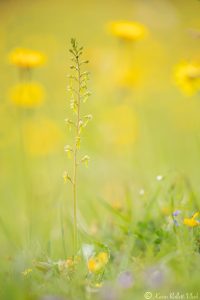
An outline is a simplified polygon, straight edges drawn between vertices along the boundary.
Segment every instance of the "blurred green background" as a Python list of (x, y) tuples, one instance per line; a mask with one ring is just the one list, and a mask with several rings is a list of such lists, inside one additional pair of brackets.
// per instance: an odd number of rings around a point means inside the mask
[[(70, 70), (70, 56), (68, 51), (71, 37), (75, 37), (84, 48), (84, 57), (90, 61), (88, 69), (91, 73), (90, 88), (92, 96), (85, 105), (84, 112), (93, 114), (93, 120), (83, 134), (81, 153), (89, 155), (91, 159), (88, 169), (81, 168), (79, 175), (79, 215), (83, 227), (90, 228), (101, 220), (99, 199), (102, 198), (112, 202), (117, 202), (123, 199), (127, 188), (133, 191), (133, 198), (138, 202), (138, 193), (142, 189), (149, 191), (156, 186), (156, 175), (170, 176), (175, 173), (185, 174), (193, 182), (195, 189), (199, 191), (200, 119), (200, 97), (198, 93), (190, 97), (186, 95), (176, 86), (173, 75), (175, 66), (185, 59), (200, 61), (200, 40), (198, 34), (200, 23), (199, 15), (200, 1), (168, 0), (120, 0), (100, 1), (38, 0), (34, 1), (22, 0), (0, 0), (0, 62), (1, 66), (0, 79), (1, 83), (0, 100), (0, 191), (1, 198), (0, 225), (1, 258), (11, 254), (22, 245), (37, 240), (44, 248), (50, 247), (53, 254), (62, 255), (61, 226), (62, 219), (66, 241), (71, 234), (71, 224), (72, 204), (70, 186), (63, 183), (62, 173), (70, 168), (71, 162), (63, 151), (64, 145), (70, 143), (70, 137), (63, 120), (69, 115), (69, 98), (67, 92), (67, 76)], [(19, 81), (17, 68), (9, 63), (8, 55), (16, 46), (42, 52), (47, 58), (46, 64), (33, 70), (32, 78), (42, 85), (45, 91), (45, 102), (39, 107), (24, 111), (14, 105), (10, 98), (10, 90)], [(142, 40), (131, 43), (123, 43), (109, 33), (107, 29), (108, 22), (120, 20), (136, 21), (145, 25), (148, 30), (148, 36)], [(20, 129), (22, 124), (27, 130), (26, 136), (29, 146), (23, 150), (20, 141)], [(30, 121), (34, 128), (34, 132), (27, 129)]]

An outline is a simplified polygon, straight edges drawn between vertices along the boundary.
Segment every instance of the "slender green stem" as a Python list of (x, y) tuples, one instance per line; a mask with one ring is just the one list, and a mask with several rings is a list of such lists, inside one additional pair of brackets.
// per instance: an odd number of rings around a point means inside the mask
[(79, 154), (81, 131), (84, 127), (85, 128), (89, 120), (91, 120), (91, 115), (87, 115), (82, 118), (81, 115), (81, 104), (85, 102), (90, 95), (89, 91), (87, 89), (88, 72), (82, 72), (82, 65), (88, 63), (88, 61), (80, 60), (82, 53), (83, 47), (78, 47), (77, 43), (75, 39), (71, 39), (72, 48), (69, 50), (72, 55), (71, 59), (72, 63), (70, 67), (73, 71), (72, 75), (69, 76), (70, 82), (68, 89), (70, 91), (71, 97), (70, 101), (71, 107), (75, 116), (73, 121), (66, 119), (70, 129), (71, 129), (72, 124), (75, 128), (75, 135), (74, 142), (73, 146), (67, 145), (65, 146), (66, 150), (65, 151), (73, 155), (72, 178), (66, 171), (64, 177), (64, 181), (69, 180), (72, 185), (73, 201), (73, 254), (75, 258), (78, 248), (78, 233), (77, 210), (77, 192), (78, 186), (77, 182), (78, 172), (78, 166), (82, 163), (87, 163), (90, 158), (86, 155), (81, 158), (83, 159), (79, 159)]
[(73, 172), (73, 196), (74, 216), (74, 222), (73, 227), (74, 225), (73, 234), (73, 240), (74, 256), (77, 251), (78, 239), (78, 233), (77, 214), (77, 169), (78, 165), (77, 160), (78, 148), (77, 144), (79, 136), (80, 126), (80, 88), (81, 84), (80, 67), (79, 59), (77, 56), (76, 61), (78, 70), (78, 82), (77, 109), (76, 131), (76, 135), (74, 143), (74, 153)]

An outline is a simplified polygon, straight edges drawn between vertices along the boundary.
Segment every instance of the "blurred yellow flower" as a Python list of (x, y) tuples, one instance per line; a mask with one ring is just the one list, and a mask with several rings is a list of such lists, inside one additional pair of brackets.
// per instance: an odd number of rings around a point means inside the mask
[(68, 260), (62, 260), (58, 261), (58, 264), (57, 262), (59, 272), (63, 273), (67, 271), (69, 269), (73, 269), (75, 265), (78, 262), (76, 262), (71, 258), (66, 259)]
[(105, 124), (106, 130), (105, 129), (106, 137), (110, 143), (115, 145), (118, 146), (127, 146), (132, 145), (135, 141), (137, 137), (138, 133), (138, 122), (137, 117), (135, 113), (131, 108), (131, 107), (125, 104), (122, 104), (117, 106), (113, 109), (108, 112), (106, 116), (106, 120)]
[(195, 219), (199, 214), (199, 212), (195, 213), (191, 218), (185, 218), (183, 222), (184, 224), (190, 227), (195, 227), (199, 225), (200, 225), (200, 221), (199, 221)]
[(108, 263), (108, 258), (109, 260), (108, 253), (106, 252), (100, 252), (97, 257), (102, 264), (105, 265)]
[(25, 82), (27, 83), (22, 83), (18, 84), (11, 88), (10, 93), (10, 97), (13, 103), (17, 106), (27, 108), (37, 107), (41, 105), (43, 103), (45, 94), (44, 89), (40, 84), (33, 82)]
[(70, 268), (74, 266), (75, 262), (72, 258), (69, 258), (66, 260), (66, 264), (68, 268)]
[(125, 21), (113, 21), (115, 22), (110, 22), (108, 25), (108, 29), (112, 35), (113, 35), (123, 40), (130, 41), (134, 41), (142, 39), (147, 35), (147, 29), (144, 25), (137, 22)]
[(28, 276), (32, 271), (32, 269), (30, 268), (27, 269), (22, 272), (23, 277), (24, 276)]
[(162, 214), (166, 216), (168, 216), (170, 213), (170, 208), (165, 206), (166, 207), (162, 207), (161, 210)]
[(59, 128), (55, 122), (49, 119), (45, 118), (44, 119), (40, 119), (35, 121), (31, 120), (27, 121), (24, 124), (23, 132), (24, 138), (24, 144), (26, 151), (32, 155), (36, 156), (41, 155), (45, 155), (50, 154), (56, 151), (61, 146), (60, 143), (62, 138), (62, 134)]
[(99, 283), (95, 283), (94, 287), (95, 286), (97, 288), (98, 288), (102, 287), (103, 283), (101, 282)]
[(120, 199), (116, 199), (112, 201), (111, 200), (111, 204), (112, 208), (119, 211), (123, 209), (123, 205), (122, 201), (118, 200)]
[(95, 273), (101, 271), (105, 266), (108, 263), (109, 257), (107, 252), (100, 252), (97, 256), (93, 257), (91, 257), (88, 261), (88, 269), (91, 273)]
[(174, 78), (177, 85), (185, 94), (190, 96), (194, 94), (199, 91), (200, 91), (200, 64), (191, 62), (183, 62), (176, 66), (175, 71)]
[(128, 88), (136, 88), (137, 85), (138, 87), (139, 82), (141, 79), (141, 75), (138, 69), (130, 67), (126, 67), (128, 68), (123, 68), (116, 70), (114, 76), (116, 79), (116, 83), (118, 87), (130, 89)]
[(9, 58), (10, 63), (20, 68), (32, 68), (37, 67), (43, 64), (45, 64), (44, 63), (46, 59), (45, 55), (37, 51), (34, 51), (29, 49), (17, 48), (10, 53)]
[(91, 272), (95, 272), (100, 270), (101, 268), (101, 267), (96, 259), (97, 258), (90, 258), (88, 261), (88, 270)]

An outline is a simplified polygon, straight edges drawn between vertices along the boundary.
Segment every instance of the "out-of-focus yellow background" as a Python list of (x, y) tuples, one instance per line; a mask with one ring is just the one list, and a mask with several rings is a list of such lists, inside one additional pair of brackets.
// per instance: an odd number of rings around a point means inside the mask
[[(176, 81), (176, 67), (184, 61), (200, 63), (200, 34), (199, 1), (167, 0), (120, 0), (100, 1), (38, 0), (34, 1), (22, 0), (1, 0), (0, 5), (0, 63), (1, 67), (0, 78), (1, 85), (0, 96), (0, 184), (1, 201), (0, 220), (2, 230), (1, 237), (6, 249), (7, 235), (15, 244), (27, 239), (27, 225), (31, 228), (29, 235), (40, 237), (45, 244), (50, 239), (60, 244), (60, 212), (70, 217), (72, 206), (70, 186), (63, 183), (62, 173), (71, 168), (71, 163), (63, 149), (65, 145), (70, 143), (70, 137), (64, 121), (69, 115), (69, 96), (67, 92), (67, 75), (70, 71), (70, 55), (68, 50), (71, 37), (75, 37), (84, 48), (84, 57), (90, 61), (88, 69), (91, 73), (89, 88), (93, 94), (84, 107), (84, 112), (93, 114), (93, 119), (83, 134), (81, 153), (89, 155), (91, 159), (88, 169), (81, 168), (79, 175), (79, 207), (86, 226), (92, 226), (98, 218), (97, 212), (99, 197), (113, 202), (122, 199), (127, 187), (137, 190), (151, 188), (157, 175), (169, 176), (174, 172), (184, 173), (197, 184), (199, 179), (200, 139), (200, 95), (197, 87), (194, 93), (186, 93)], [(37, 107), (22, 108), (11, 98), (20, 79), (18, 68), (10, 63), (9, 54), (16, 48), (26, 48), (41, 52), (46, 58), (45, 63), (31, 72), (31, 80), (39, 85), (39, 91), (33, 90), (43, 101)], [(113, 21), (135, 21), (144, 25), (149, 33), (142, 39), (137, 41), (122, 41), (109, 31), (108, 24)], [(70, 222), (65, 224), (66, 230), (71, 227)]]

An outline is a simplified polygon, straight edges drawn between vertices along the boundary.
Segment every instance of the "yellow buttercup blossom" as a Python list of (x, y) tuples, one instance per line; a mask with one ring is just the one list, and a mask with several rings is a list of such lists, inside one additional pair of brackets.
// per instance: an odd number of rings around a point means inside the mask
[(45, 55), (37, 51), (32, 50), (28, 49), (21, 48), (17, 48), (10, 53), (9, 58), (10, 63), (20, 68), (34, 68), (44, 64), (44, 63), (46, 59)]
[(17, 106), (27, 108), (37, 107), (41, 105), (43, 103), (45, 94), (43, 86), (35, 82), (26, 82), (18, 84), (11, 88), (10, 93), (10, 97), (13, 103)]
[(23, 137), (25, 149), (27, 152), (34, 156), (38, 156), (45, 155), (53, 153), (62, 146), (61, 145), (62, 134), (59, 128), (55, 122), (49, 119), (45, 118), (41, 119), (33, 120), (26, 121), (24, 124), (23, 131)]
[(174, 76), (175, 82), (180, 89), (187, 95), (191, 96), (192, 95), (199, 91), (200, 91), (200, 65), (199, 63), (187, 62), (183, 62), (176, 66), (175, 72)]
[(125, 21), (113, 21), (115, 22), (110, 22), (108, 25), (108, 29), (111, 33), (113, 35), (123, 40), (130, 41), (134, 41), (142, 39), (147, 35), (147, 29), (144, 25), (137, 22)]
[(96, 259), (97, 258), (90, 258), (88, 261), (88, 270), (93, 273), (94, 272), (96, 272), (100, 270), (101, 269), (101, 265), (99, 263)]
[(88, 261), (88, 265), (87, 263), (88, 269), (91, 273), (95, 273), (101, 271), (106, 265), (108, 263), (109, 257), (107, 252), (100, 252), (97, 256), (93, 257), (91, 257)]
[(195, 219), (199, 214), (199, 212), (195, 213), (191, 218), (185, 218), (183, 222), (184, 224), (190, 227), (195, 227), (199, 225), (200, 225), (200, 221), (199, 221)]
[(19, 107), (27, 108), (31, 108), (40, 106), (43, 103), (45, 94), (44, 89), (40, 84), (33, 82), (24, 82), (26, 83), (22, 83), (18, 84), (11, 88), (10, 93), (10, 97), (13, 103), (14, 104)]

